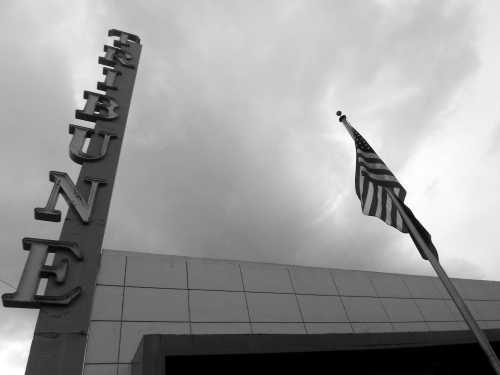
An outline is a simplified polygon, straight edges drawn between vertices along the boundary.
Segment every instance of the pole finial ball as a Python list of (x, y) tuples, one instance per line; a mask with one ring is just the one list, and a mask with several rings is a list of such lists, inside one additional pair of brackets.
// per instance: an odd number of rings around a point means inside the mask
[(337, 111), (336, 114), (337, 116), (341, 116), (342, 114), (342, 112), (341, 111)]

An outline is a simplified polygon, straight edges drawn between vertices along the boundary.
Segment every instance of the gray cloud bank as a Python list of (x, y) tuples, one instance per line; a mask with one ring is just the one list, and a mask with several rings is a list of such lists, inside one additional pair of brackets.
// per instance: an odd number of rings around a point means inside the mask
[[(363, 110), (384, 97), (404, 94), (394, 106), (383, 106), (372, 111), (381, 127), (375, 130), (372, 123), (359, 124), (360, 129), (372, 127), (382, 141), (377, 148), (396, 172), (418, 146), (427, 124), (450, 98), (460, 84), (478, 66), (474, 49), (474, 14), (469, 5), (455, 6), (449, 2), (407, 4), (390, 7), (362, 1), (345, 3), (319, 2), (236, 3), (215, 6), (211, 3), (178, 3), (155, 9), (122, 8), (123, 23), (140, 32), (144, 42), (144, 50), (112, 212), (106, 245), (113, 248), (150, 249), (161, 252), (282, 262), (352, 266), (382, 269), (393, 261), (395, 271), (398, 259), (404, 264), (406, 255), (390, 245), (398, 234), (356, 211), (352, 212), (347, 204), (355, 205), (353, 183), (353, 150), (324, 137), (324, 133), (343, 132), (333, 116), (325, 120), (325, 107)], [(326, 202), (341, 193), (347, 185), (350, 192), (333, 213), (320, 223), (313, 224)], [(143, 28), (137, 14), (148, 18), (149, 28)]]
[[(98, 75), (81, 78), (81, 67), (91, 66), (98, 73), (97, 59), (107, 29), (114, 27), (138, 33), (144, 45), (105, 241), (106, 248), (262, 261), (406, 272), (426, 272), (413, 249), (400, 249), (402, 235), (374, 219), (362, 216), (354, 190), (354, 148), (345, 144), (346, 134), (332, 115), (338, 107), (351, 114), (355, 124), (397, 173), (404, 165), (425, 135), (426, 126), (441, 110), (478, 65), (474, 47), (476, 14), (471, 4), (448, 1), (391, 3), (360, 1), (195, 2), (184, 1), (80, 3), (71, 10), (65, 3), (38, 4), (20, 1), (3, 3), (0, 22), (3, 51), (0, 99), (3, 137), (2, 148), (3, 198), (1, 276), (15, 285), (25, 260), (20, 241), (23, 236), (57, 237), (60, 225), (33, 221), (33, 208), (44, 204), (50, 191), (47, 172), (53, 169), (71, 172), (74, 179), (79, 168), (67, 159), (67, 124), (74, 121), (75, 100), (85, 90), (94, 90)], [(1, 335), (16, 335), (8, 327), (33, 318), (31, 311), (11, 316)], [(75, 87), (75, 82), (86, 82), (87, 86)]]

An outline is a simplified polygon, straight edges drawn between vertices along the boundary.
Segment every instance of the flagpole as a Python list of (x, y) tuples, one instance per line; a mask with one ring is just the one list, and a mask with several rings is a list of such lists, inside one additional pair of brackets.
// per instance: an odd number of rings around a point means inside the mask
[[(391, 189), (383, 187), (392, 202), (395, 206), (408, 229), (416, 246), (430, 262), (436, 273), (458, 309), (462, 316), (474, 335), (491, 364), (496, 374), (500, 375), (500, 362), (486, 336), (479, 326), (466, 304), (440, 264), (434, 253), (430, 248), (417, 227), (412, 218), (408, 214), (402, 202), (396, 197)], [(339, 120), (346, 128), (355, 141), (357, 143), (357, 136), (353, 135), (352, 128), (346, 117), (341, 111), (337, 111), (337, 116), (339, 116)], [(379, 186), (383, 186), (381, 183)]]
[(489, 341), (475, 319), (456, 288), (449, 278), (437, 259), (429, 248), (410, 218), (409, 218), (400, 202), (395, 196), (391, 190), (386, 188), (385, 190), (390, 197), (392, 202), (397, 208), (405, 224), (420, 248), (421, 248), (431, 264), (465, 321), (475, 336), (486, 355), (497, 375), (500, 375), (500, 362)]

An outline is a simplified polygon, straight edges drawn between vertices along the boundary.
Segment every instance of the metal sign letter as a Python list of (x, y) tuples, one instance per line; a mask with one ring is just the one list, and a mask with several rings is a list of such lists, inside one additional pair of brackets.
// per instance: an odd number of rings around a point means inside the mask
[(126, 47), (130, 46), (129, 41), (131, 41), (135, 43), (140, 43), (140, 39), (137, 35), (115, 29), (112, 29), (108, 31), (108, 36), (114, 36), (119, 37), (119, 40), (115, 40), (114, 42), (114, 46), (117, 47)]
[(114, 47), (106, 45), (104, 46), (105, 56), (103, 57), (99, 57), (98, 62), (103, 65), (114, 67), (117, 63), (125, 67), (133, 69), (135, 68), (135, 65), (131, 63), (132, 58), (133, 59), (132, 55), (119, 48)]
[(41, 296), (36, 294), (41, 278), (46, 278), (53, 277), (59, 285), (64, 283), (69, 265), (68, 259), (63, 259), (56, 265), (49, 266), (45, 265), (48, 253), (53, 253), (65, 251), (69, 252), (78, 260), (82, 260), (83, 258), (78, 245), (70, 242), (49, 240), (33, 238), (22, 238), (23, 246), (24, 250), (28, 250), (29, 254), (16, 292), (12, 293), (3, 294), (2, 298), (4, 306), (8, 307), (39, 308), (43, 305), (67, 305), (82, 292), (80, 287), (75, 287), (69, 292), (62, 295)]
[[(115, 134), (105, 131), (98, 131), (96, 134), (93, 129), (71, 124), (69, 126), (69, 133), (73, 135), (69, 148), (69, 156), (75, 163), (81, 164), (84, 162), (93, 162), (102, 159), (106, 154), (109, 144), (111, 138), (116, 138)], [(86, 138), (90, 138), (95, 134), (103, 136), (100, 152), (96, 155), (91, 155), (88, 153), (82, 151)]]
[(81, 220), (85, 223), (89, 222), (94, 202), (98, 187), (101, 184), (105, 184), (105, 181), (101, 179), (86, 178), (85, 181), (90, 182), (91, 186), (88, 201), (86, 202), (80, 192), (76, 187), (67, 173), (55, 171), (49, 171), (49, 177), (50, 181), (54, 182), (53, 188), (50, 195), (46, 206), (42, 208), (35, 208), (35, 219), (48, 221), (59, 222), (61, 219), (61, 211), (55, 209), (59, 194), (62, 194), (69, 206), (72, 206), (78, 214)]
[(84, 99), (88, 99), (83, 110), (76, 110), (75, 117), (78, 119), (94, 122), (98, 120), (98, 119), (107, 121), (115, 119), (118, 117), (118, 113), (114, 111), (119, 107), (117, 102), (111, 97), (106, 95), (88, 91), (84, 91)]
[(109, 67), (104, 67), (103, 70), (103, 74), (104, 74), (106, 78), (103, 82), (99, 82), (97, 83), (97, 87), (98, 89), (103, 91), (110, 90), (117, 90), (117, 88), (115, 82), (118, 75), (121, 75), (121, 72), (117, 70), (108, 68)]

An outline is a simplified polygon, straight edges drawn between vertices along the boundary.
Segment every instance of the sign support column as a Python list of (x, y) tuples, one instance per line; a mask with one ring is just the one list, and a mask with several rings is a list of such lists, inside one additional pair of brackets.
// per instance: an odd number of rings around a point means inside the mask
[[(113, 29), (109, 31), (109, 36), (119, 37), (114, 41), (114, 46), (105, 46), (105, 57), (99, 58), (99, 63), (113, 67), (114, 69), (105, 68), (106, 81), (98, 84), (99, 89), (106, 89), (106, 95), (85, 92), (87, 103), (83, 111), (77, 111), (76, 117), (96, 124), (92, 132), (87, 155), (102, 155), (103, 142), (107, 143), (104, 157), (86, 159), (82, 156), (80, 160), (82, 167), (75, 187), (87, 199), (92, 192), (88, 179), (102, 181), (95, 195), (92, 212), (87, 222), (83, 221), (81, 216), (74, 206), (70, 205), (60, 236), (60, 240), (77, 244), (84, 259), (80, 260), (63, 252), (55, 253), (54, 265), (68, 263), (68, 270), (66, 279), (62, 285), (52, 278), (48, 279), (46, 295), (62, 295), (77, 287), (81, 288), (81, 294), (67, 305), (41, 305), (25, 375), (81, 375), (82, 371), (93, 298), (97, 274), (99, 269), (101, 249), (117, 168), (141, 50), (140, 40), (137, 36)], [(105, 106), (110, 103), (114, 104), (112, 108)], [(112, 134), (112, 138), (102, 136)]]

